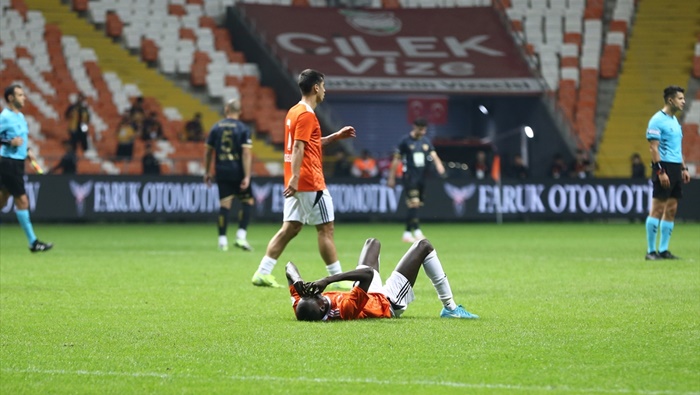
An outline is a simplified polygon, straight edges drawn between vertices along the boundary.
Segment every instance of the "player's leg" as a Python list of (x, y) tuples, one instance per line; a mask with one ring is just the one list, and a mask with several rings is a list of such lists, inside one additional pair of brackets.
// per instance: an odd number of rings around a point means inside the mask
[(247, 240), (247, 228), (250, 222), (254, 201), (250, 187), (245, 191), (241, 191), (238, 195), (241, 205), (238, 220), (238, 228), (236, 234), (235, 246), (244, 250), (245, 251), (251, 251), (253, 250)]
[(444, 271), (441, 263), (433, 246), (427, 239), (423, 239), (414, 243), (405, 254), (397, 265), (395, 272), (398, 272), (408, 280), (412, 288), (415, 282), (416, 278), (421, 266), (423, 267), (437, 293), (438, 297), (444, 305), (440, 315), (444, 318), (464, 318), (473, 319), (479, 317), (466, 311), (462, 306), (455, 303), (449, 281)]
[(668, 167), (668, 172), (670, 184), (669, 193), (669, 197), (664, 208), (659, 227), (660, 232), (660, 236), (658, 253), (661, 258), (666, 259), (680, 259), (669, 251), (669, 245), (673, 228), (678, 205), (678, 201), (682, 198), (682, 188), (683, 178), (680, 164), (675, 164)]
[(420, 192), (416, 184), (408, 182), (406, 185), (406, 199), (407, 211), (405, 223), (405, 230), (402, 237), (402, 241), (412, 243), (416, 240), (415, 239), (412, 233), (416, 226), (418, 219), (418, 209), (420, 206)]
[(88, 133), (81, 130), (79, 133), (80, 137), (80, 146), (81, 144), (83, 155), (88, 149)]
[(53, 243), (45, 243), (37, 239), (34, 232), (33, 226), (30, 219), (29, 210), (29, 202), (26, 194), (18, 196), (14, 196), (15, 208), (15, 213), (20, 225), (24, 232), (29, 244), (29, 248), (31, 252), (41, 252), (49, 250), (53, 247)]
[[(304, 211), (308, 213), (308, 223), (316, 226), (319, 252), (326, 266), (329, 276), (343, 272), (342, 267), (338, 257), (334, 239), (334, 208), (331, 196), (327, 189), (323, 191), (304, 193), (304, 196), (300, 197)], [(341, 281), (330, 284), (329, 289), (338, 290), (348, 290), (352, 288), (352, 282), (348, 281)]]
[(378, 239), (370, 238), (366, 240), (358, 260), (358, 266), (368, 266), (379, 272), (380, 268), (380, 254), (381, 244)]
[(645, 223), (647, 246), (646, 260), (654, 260), (661, 259), (656, 248), (656, 243), (660, 222), (663, 216), (668, 198), (670, 197), (670, 193), (669, 189), (662, 187), (660, 183), (657, 175), (653, 175), (652, 180), (653, 186), (652, 199), (650, 211)]
[(418, 194), (418, 201), (417, 206), (415, 210), (413, 221), (413, 235), (415, 240), (419, 240), (426, 239), (420, 228), (420, 222), (418, 214), (418, 211), (423, 204), (424, 198), (424, 184), (420, 182), (417, 186)]
[(35, 235), (29, 212), (29, 201), (27, 197), (24, 182), (24, 161), (3, 161), (2, 178), (4, 186), (14, 199), (15, 209), (15, 213), (19, 223), (24, 232), (28, 242), (30, 251), (35, 252), (46, 251), (52, 248), (53, 244), (39, 241)]
[(672, 254), (669, 250), (669, 245), (673, 228), (678, 205), (678, 199), (671, 197), (666, 202), (665, 208), (659, 224), (660, 236), (658, 252), (660, 257), (664, 259), (678, 259), (678, 257)]
[(267, 245), (266, 252), (261, 261), (257, 270), (253, 276), (252, 281), (253, 284), (259, 286), (280, 287), (271, 273), (275, 266), (279, 257), (284, 250), (287, 244), (300, 232), (303, 225), (303, 215), (299, 198), (299, 192), (296, 195), (285, 199), (283, 214), (283, 223), (281, 228), (272, 238)]
[(219, 214), (217, 218), (218, 238), (218, 248), (223, 251), (227, 251), (228, 249), (227, 229), (228, 225), (228, 220), (234, 196), (234, 192), (230, 182), (228, 182), (221, 180), (217, 180), (217, 183), (219, 194), (220, 203)]

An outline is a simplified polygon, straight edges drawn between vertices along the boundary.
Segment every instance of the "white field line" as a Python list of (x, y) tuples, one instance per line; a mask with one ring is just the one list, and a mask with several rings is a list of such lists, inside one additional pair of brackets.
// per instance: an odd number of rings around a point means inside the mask
[[(597, 388), (576, 388), (565, 386), (526, 386), (505, 384), (471, 383), (424, 380), (383, 380), (368, 378), (315, 378), (299, 377), (293, 378), (269, 376), (240, 376), (236, 375), (230, 376), (224, 375), (221, 379), (241, 382), (273, 381), (287, 383), (333, 383), (356, 384), (367, 384), (393, 386), (420, 385), (430, 387), (444, 387), (474, 389), (492, 389), (512, 391), (567, 393), (633, 394), (648, 395), (700, 395), (700, 391), (696, 392), (689, 392), (669, 390), (642, 390), (619, 388), (615, 389)], [(2, 369), (3, 372), (17, 374), (59, 375), (86, 376), (144, 377), (150, 377), (164, 379), (188, 379), (211, 380), (211, 377), (148, 372), (116, 372), (112, 371), (60, 370), (25, 369)]]

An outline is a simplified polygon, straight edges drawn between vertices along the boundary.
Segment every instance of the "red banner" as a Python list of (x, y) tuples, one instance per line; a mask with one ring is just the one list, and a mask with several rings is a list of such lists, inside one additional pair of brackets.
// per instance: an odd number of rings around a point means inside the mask
[(477, 7), (442, 9), (357, 10), (330, 8), (311, 8), (276, 6), (238, 3), (238, 5), (282, 61), (296, 74), (306, 68), (314, 68), (326, 74), (326, 89), (339, 91), (430, 92), (459, 93), (535, 93), (541, 91), (541, 87), (517, 49), (515, 42), (504, 27), (496, 11), (490, 7)]
[(408, 105), (408, 123), (412, 124), (416, 118), (425, 118), (429, 124), (438, 125), (447, 123), (448, 98), (445, 95), (440, 97), (434, 97), (426, 98), (422, 97), (418, 98), (409, 98), (407, 103)]

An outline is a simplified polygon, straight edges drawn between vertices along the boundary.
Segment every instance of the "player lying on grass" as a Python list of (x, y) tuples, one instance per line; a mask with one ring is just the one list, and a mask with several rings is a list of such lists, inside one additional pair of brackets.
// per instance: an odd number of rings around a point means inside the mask
[[(383, 287), (379, 272), (380, 241), (371, 238), (366, 241), (360, 256), (357, 268), (351, 271), (332, 275), (313, 282), (305, 282), (293, 262), (286, 263), (286, 272), (294, 310), (298, 320), (307, 321), (316, 321), (345, 320), (371, 318), (399, 318), (414, 299), (413, 286), (422, 265), (437, 292), (439, 298), (444, 306), (439, 317), (449, 318), (478, 319), (477, 315), (470, 313), (454, 302), (449, 282), (435, 250), (430, 242), (426, 239), (415, 242), (401, 259)], [(323, 292), (328, 285), (339, 281), (355, 281), (354, 287), (348, 292)]]

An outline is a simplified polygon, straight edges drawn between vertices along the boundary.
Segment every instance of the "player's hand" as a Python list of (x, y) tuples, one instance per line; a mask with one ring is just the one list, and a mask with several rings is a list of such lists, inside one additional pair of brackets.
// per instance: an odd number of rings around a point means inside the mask
[(283, 196), (286, 197), (290, 197), (294, 196), (298, 189), (298, 177), (296, 176), (292, 176), (287, 187), (283, 192)]
[(250, 184), (250, 178), (245, 178), (241, 181), (240, 185), (240, 189), (243, 190), (247, 189)]
[(670, 181), (668, 175), (665, 173), (663, 173), (659, 175), (659, 181), (662, 187), (666, 189), (670, 188)]
[(23, 140), (22, 137), (18, 136), (10, 140), (10, 142), (11, 146), (16, 147), (20, 146), (23, 144)]
[(691, 178), (688, 170), (683, 170), (682, 173), (682, 179), (685, 184), (689, 183)]
[(212, 185), (211, 184), (213, 178), (211, 174), (209, 173), (205, 173), (204, 177), (204, 181), (208, 187)]
[(353, 138), (356, 137), (356, 132), (353, 126), (346, 126), (342, 128), (337, 132), (338, 138), (339, 139)]
[(387, 179), (387, 186), (390, 188), (394, 188), (396, 184), (395, 179), (391, 178)]
[(324, 291), (328, 284), (323, 280), (318, 280), (313, 282), (305, 283), (307, 291), (308, 293), (309, 291), (309, 296), (312, 296), (320, 294)]

